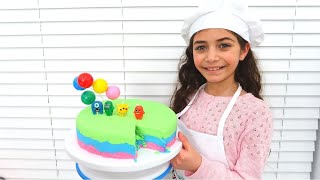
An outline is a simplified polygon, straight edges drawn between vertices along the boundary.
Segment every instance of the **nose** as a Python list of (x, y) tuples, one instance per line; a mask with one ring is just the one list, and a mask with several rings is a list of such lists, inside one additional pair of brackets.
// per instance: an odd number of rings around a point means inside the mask
[(209, 50), (207, 52), (207, 56), (205, 60), (208, 62), (213, 62), (219, 60), (219, 56), (217, 50), (214, 48), (209, 48)]

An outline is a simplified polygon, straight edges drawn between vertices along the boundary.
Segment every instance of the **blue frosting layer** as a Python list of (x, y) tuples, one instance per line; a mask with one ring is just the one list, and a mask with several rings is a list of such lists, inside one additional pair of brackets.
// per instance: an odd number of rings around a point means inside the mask
[(175, 139), (176, 133), (175, 131), (170, 137), (163, 139), (158, 138), (153, 136), (145, 135), (144, 134), (145, 141), (146, 143), (150, 142), (162, 147), (165, 148), (167, 147), (167, 144), (173, 140), (174, 137)]
[(87, 145), (91, 145), (95, 147), (98, 151), (102, 152), (111, 153), (117, 153), (119, 152), (131, 154), (134, 158), (136, 155), (136, 147), (129, 144), (112, 144), (108, 142), (100, 142), (96, 140), (90, 138), (83, 135), (77, 130), (77, 136), (80, 141)]
[[(77, 136), (80, 141), (87, 145), (91, 145), (95, 147), (98, 151), (102, 152), (111, 153), (115, 153), (119, 152), (126, 153), (130, 154), (135, 157), (136, 155), (136, 147), (129, 144), (112, 144), (108, 142), (100, 142), (91, 138), (87, 137), (83, 135), (77, 130)], [(155, 144), (164, 148), (166, 148), (167, 144), (173, 140), (174, 137), (175, 139), (176, 133), (175, 131), (170, 137), (163, 139), (158, 138), (153, 136), (145, 135), (144, 134), (144, 139), (145, 143), (146, 143), (150, 142)], [(142, 144), (142, 142), (138, 143), (141, 144)]]

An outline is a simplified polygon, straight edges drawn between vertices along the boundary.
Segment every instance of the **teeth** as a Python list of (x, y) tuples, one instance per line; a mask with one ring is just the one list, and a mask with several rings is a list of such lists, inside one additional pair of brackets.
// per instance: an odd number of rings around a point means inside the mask
[(221, 67), (216, 67), (218, 68), (207, 68), (208, 70), (213, 71), (221, 69)]

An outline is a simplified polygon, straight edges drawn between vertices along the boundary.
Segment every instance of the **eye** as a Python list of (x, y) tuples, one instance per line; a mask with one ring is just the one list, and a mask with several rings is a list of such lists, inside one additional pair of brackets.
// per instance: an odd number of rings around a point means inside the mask
[(99, 106), (98, 102), (97, 104), (96, 102), (94, 105), (95, 108), (98, 108)]
[(206, 46), (200, 45), (201, 46), (196, 46), (194, 49), (197, 51), (202, 51), (207, 49)]
[(225, 43), (221, 43), (219, 46), (219, 48), (227, 48), (231, 46), (230, 44)]

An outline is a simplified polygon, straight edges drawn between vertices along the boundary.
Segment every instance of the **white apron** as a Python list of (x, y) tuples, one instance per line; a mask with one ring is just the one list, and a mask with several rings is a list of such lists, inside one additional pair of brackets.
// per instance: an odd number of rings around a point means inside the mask
[[(226, 109), (222, 115), (218, 127), (217, 136), (212, 135), (198, 132), (187, 128), (179, 119), (178, 122), (178, 127), (188, 139), (194, 148), (203, 156), (209, 160), (214, 161), (218, 161), (224, 164), (228, 168), (229, 168), (225, 152), (223, 140), (223, 135), (224, 127), (226, 120), (230, 113), (235, 103), (241, 92), (242, 89), (239, 83), (238, 88), (229, 103)], [(203, 84), (194, 96), (189, 103), (181, 112), (177, 114), (177, 118), (180, 118), (190, 108), (193, 103), (197, 98), (200, 90), (204, 88), (206, 84)], [(173, 178), (181, 179), (185, 179), (184, 171), (178, 170), (173, 170)]]

